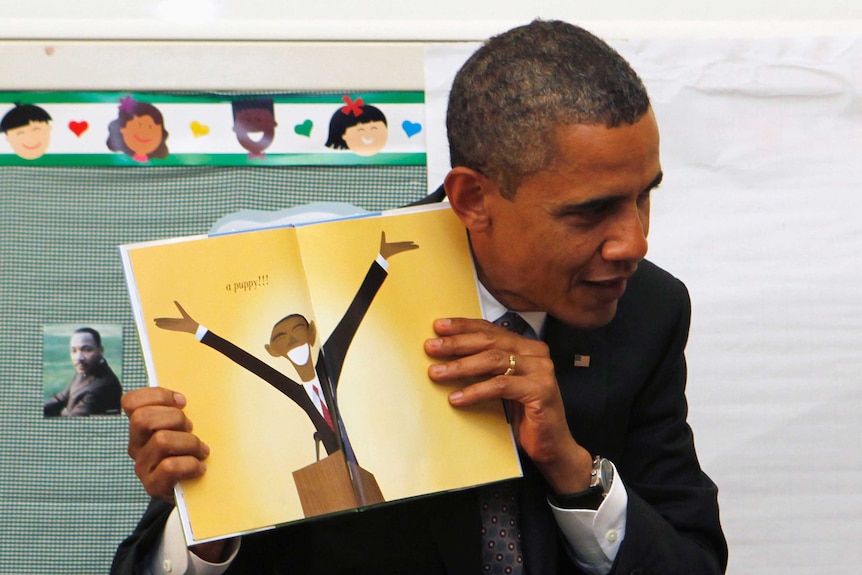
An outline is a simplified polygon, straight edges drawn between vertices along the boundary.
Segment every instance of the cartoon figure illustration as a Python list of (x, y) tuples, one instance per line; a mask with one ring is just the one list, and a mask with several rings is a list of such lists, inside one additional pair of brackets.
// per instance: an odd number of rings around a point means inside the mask
[(37, 159), (46, 153), (49, 144), (52, 126), (48, 123), (52, 120), (50, 115), (39, 106), (28, 104), (15, 104), (15, 107), (5, 114), (0, 123), (0, 132), (6, 133), (6, 138), (15, 154), (24, 159), (29, 160)]
[(348, 149), (358, 155), (363, 156), (369, 156), (379, 153), (388, 140), (388, 126), (386, 118), (382, 111), (371, 105), (364, 104), (362, 99), (351, 100), (350, 96), (346, 95), (342, 97), (346, 105), (340, 108), (331, 118), (328, 139), (325, 145), (330, 148), (337, 149)]
[(68, 417), (98, 415), (115, 415), (120, 413), (120, 401), (122, 394), (122, 388), (119, 380), (104, 357), (101, 334), (95, 329), (88, 327), (82, 327), (75, 330), (70, 339), (69, 346), (70, 357), (76, 373), (71, 382), (64, 390), (56, 394), (43, 405), (43, 413), (45, 417), (63, 416)]
[(248, 159), (262, 159), (266, 157), (264, 152), (272, 143), (277, 125), (274, 114), (274, 103), (272, 98), (253, 99), (239, 100), (232, 102), (233, 118), (234, 122), (233, 129), (241, 146), (249, 152)]
[(107, 147), (111, 150), (125, 153), (136, 161), (144, 163), (154, 158), (162, 159), (168, 156), (169, 151), (166, 142), (168, 134), (164, 127), (164, 121), (161, 112), (151, 104), (137, 101), (129, 95), (120, 100), (118, 118), (110, 123), (108, 128), (109, 134), (107, 141)]
[(337, 388), (349, 346), (371, 303), (387, 276), (388, 259), (402, 252), (417, 249), (418, 245), (411, 241), (388, 242), (382, 231), (379, 254), (369, 269), (356, 295), (342, 318), (321, 348), (316, 362), (312, 362), (311, 352), (317, 336), (316, 326), (302, 315), (295, 313), (289, 314), (275, 323), (265, 349), (272, 357), (285, 357), (297, 371), (302, 382), (297, 382), (235, 345), (210, 331), (195, 320), (176, 302), (181, 318), (156, 318), (155, 322), (158, 328), (195, 334), (200, 342), (216, 350), (276, 388), (303, 409), (315, 427), (314, 439), (317, 450), (322, 442), (328, 456), (342, 450), (347, 462), (359, 465), (347, 435), (337, 407)]

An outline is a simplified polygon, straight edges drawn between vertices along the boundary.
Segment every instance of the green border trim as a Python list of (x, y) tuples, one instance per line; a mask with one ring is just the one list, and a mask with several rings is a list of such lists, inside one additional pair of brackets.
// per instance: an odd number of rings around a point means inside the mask
[(195, 104), (222, 103), (245, 99), (272, 97), (275, 103), (298, 104), (326, 104), (343, 105), (342, 95), (348, 95), (353, 99), (362, 98), (367, 104), (425, 104), (425, 93), (420, 91), (378, 92), (350, 92), (321, 94), (317, 93), (256, 93), (217, 93), (211, 92), (187, 93), (100, 91), (96, 92), (40, 92), (0, 91), (0, 104), (7, 104), (11, 105), (16, 103), (40, 105), (44, 104), (117, 103), (126, 96), (131, 96), (136, 100), (156, 104)]
[(369, 165), (425, 166), (427, 162), (426, 153), (382, 153), (367, 157), (358, 156), (352, 153), (296, 154), (272, 154), (263, 159), (249, 159), (247, 154), (182, 154), (170, 155), (164, 159), (154, 159), (142, 164), (123, 154), (47, 154), (35, 160), (25, 160), (13, 154), (0, 155), (0, 166), (60, 167), (85, 166), (135, 167), (184, 166), (202, 165), (213, 166), (338, 166)]

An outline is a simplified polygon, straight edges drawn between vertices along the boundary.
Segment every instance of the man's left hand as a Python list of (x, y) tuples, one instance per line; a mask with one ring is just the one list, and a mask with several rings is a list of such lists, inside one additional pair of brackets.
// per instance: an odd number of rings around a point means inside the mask
[[(466, 406), (490, 399), (508, 399), (513, 428), (518, 444), (537, 466), (556, 493), (574, 493), (588, 488), (592, 457), (571, 435), (547, 346), (544, 342), (520, 336), (485, 320), (458, 318), (445, 318), (434, 321), (434, 328), (439, 337), (426, 340), (424, 349), (428, 355), (442, 361), (429, 367), (429, 378), (438, 383), (458, 383), (468, 380), (476, 382), (451, 393), (448, 399), (453, 406)], [(506, 373), (514, 363), (514, 369)]]

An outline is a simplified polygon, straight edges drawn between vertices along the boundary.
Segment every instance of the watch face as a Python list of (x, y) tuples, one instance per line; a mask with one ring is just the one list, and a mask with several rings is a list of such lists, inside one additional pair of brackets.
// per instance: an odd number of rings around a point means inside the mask
[(613, 480), (614, 472), (614, 468), (610, 460), (604, 458), (599, 461), (599, 481), (605, 493), (609, 491)]

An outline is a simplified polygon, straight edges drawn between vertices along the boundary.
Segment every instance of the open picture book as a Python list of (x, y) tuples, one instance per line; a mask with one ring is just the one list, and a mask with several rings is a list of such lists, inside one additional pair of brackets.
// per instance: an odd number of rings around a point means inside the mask
[(420, 496), (471, 487), (522, 475), (516, 449), (501, 401), (491, 401), (467, 409), (450, 407), (447, 397), (454, 387), (433, 383), (426, 374), (432, 359), (423, 352), (424, 340), (435, 336), (431, 322), (442, 317), (481, 317), (477, 282), (463, 225), (446, 205), (433, 205), (305, 224), (217, 235), (180, 238), (122, 246), (120, 250), (150, 383), (184, 393), (195, 434), (211, 447), (205, 476), (181, 483), (176, 489), (178, 507), (188, 545)]

